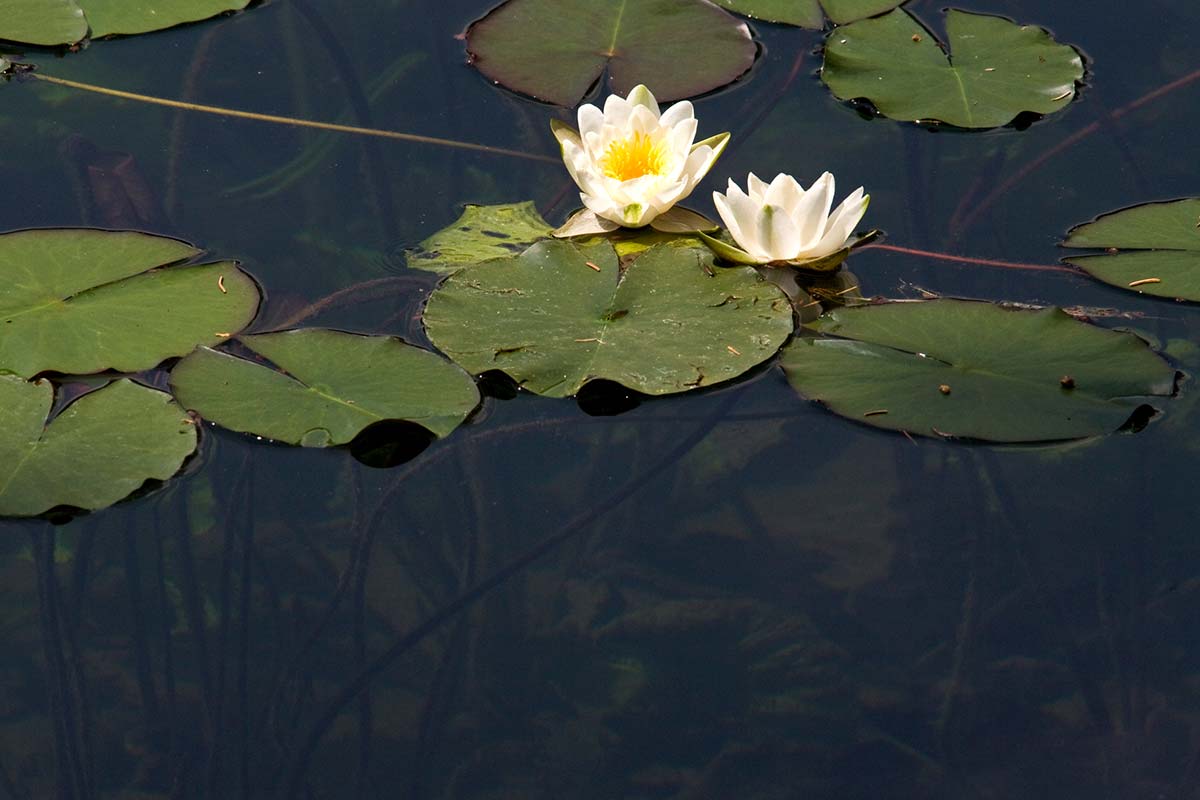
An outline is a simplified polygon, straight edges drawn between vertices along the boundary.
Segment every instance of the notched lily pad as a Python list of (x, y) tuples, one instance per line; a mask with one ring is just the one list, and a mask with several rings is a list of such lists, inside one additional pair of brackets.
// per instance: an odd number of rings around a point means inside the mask
[(766, 21), (788, 24), (816, 30), (824, 27), (826, 14), (834, 24), (841, 25), (885, 12), (902, 4), (904, 0), (743, 0), (713, 0), (719, 5), (739, 14)]
[(0, 516), (33, 517), (60, 506), (91, 510), (104, 508), (128, 496), (149, 480), (166, 480), (176, 473), (197, 445), (196, 427), (186, 413), (166, 394), (123, 379), (76, 399), (47, 423), (53, 402), (53, 389), (48, 381), (28, 382), (16, 376), (0, 374)]
[(1094, 221), (1074, 228), (1063, 243), (1063, 247), (1105, 249), (1106, 254), (1074, 256), (1065, 260), (1104, 282), (1123, 289), (1156, 296), (1200, 302), (1200, 199), (1184, 199), (1169, 202), (1145, 204), (1105, 215)]
[(201, 348), (178, 363), (171, 373), (171, 385), (181, 404), (225, 428), (292, 444), (323, 447), (348, 443), (366, 427), (389, 419), (416, 422), (440, 437), (450, 434), (479, 403), (479, 395), (471, 376), (435, 354), (388, 336), (365, 336), (324, 329), (299, 329), (282, 332), (242, 336), (238, 341), (272, 363), (277, 369), (215, 349)]
[(196, 256), (200, 251), (185, 242), (136, 232), (81, 229), (46, 229), (0, 234), (0, 368), (28, 378), (46, 371), (85, 374), (108, 370), (135, 372), (152, 368), (167, 358), (186, 354), (199, 344), (216, 344), (244, 328), (254, 317), (261, 299), (255, 282), (232, 261), (193, 266), (167, 266)]
[(463, 267), (489, 259), (518, 254), (538, 240), (549, 236), (552, 226), (541, 217), (532, 200), (519, 203), (486, 206), (468, 204), (463, 213), (453, 224), (434, 234), (406, 253), (406, 264), (411, 268), (449, 274)]
[(1045, 30), (1031, 25), (1020, 26), (1000, 17), (950, 10), (946, 13), (947, 54), (932, 34), (904, 10), (898, 9), (882, 16), (836, 28), (827, 39), (821, 77), (834, 94), (843, 100), (867, 99), (887, 118), (909, 121), (939, 121), (963, 128), (989, 128), (1007, 125), (1023, 112), (1047, 115), (1068, 107), (1085, 72), (1081, 55), (1072, 47), (1055, 42)]
[(519, 256), (491, 261), (457, 272), (432, 294), (425, 311), (425, 328), (435, 345), (472, 373), (501, 369), (529, 391), (552, 397), (571, 396), (592, 379), (607, 379), (647, 394), (658, 395), (686, 391), (732, 379), (773, 355), (792, 331), (792, 309), (781, 291), (748, 268), (712, 269), (708, 250), (659, 245), (642, 254), (622, 270), (613, 244), (603, 241), (583, 248), (569, 241), (549, 240), (537, 243)]
[(508, 0), (468, 27), (465, 36), (471, 62), (487, 77), (515, 91), (567, 107), (579, 103), (608, 70), (610, 90), (623, 96), (640, 83), (646, 83), (661, 102), (701, 94), (729, 83), (747, 71), (757, 57), (757, 48), (745, 23), (705, 0)]
[(810, 326), (813, 334), (796, 339), (784, 349), (781, 362), (789, 381), (804, 397), (818, 401), (840, 415), (878, 427), (923, 434), (1002, 442), (1026, 442), (1070, 439), (1113, 432), (1147, 411), (1142, 398), (1172, 396), (1177, 373), (1139, 337), (1082, 323), (1058, 309), (1017, 309), (974, 301), (934, 300), (841, 308), (824, 315)]

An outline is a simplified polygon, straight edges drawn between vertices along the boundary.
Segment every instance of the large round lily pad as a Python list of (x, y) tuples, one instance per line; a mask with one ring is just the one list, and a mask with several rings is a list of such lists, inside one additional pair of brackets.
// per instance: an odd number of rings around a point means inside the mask
[(821, 335), (797, 338), (783, 352), (782, 365), (790, 382), (804, 397), (821, 402), (840, 415), (875, 426), (914, 433), (1006, 442), (1061, 440), (1111, 432), (1125, 424), (1148, 396), (1170, 396), (1174, 391), (1175, 371), (1136, 336), (1083, 323), (1056, 309), (1015, 309), (982, 302), (939, 300), (843, 308), (826, 314), (811, 327)]
[(1068, 106), (1084, 73), (1081, 55), (1073, 48), (1054, 41), (1044, 29), (1028, 25), (1021, 26), (1000, 17), (950, 10), (945, 16), (950, 53), (944, 52), (933, 35), (906, 11), (898, 9), (882, 16), (836, 28), (828, 37), (821, 77), (836, 96), (846, 100), (868, 98), (884, 116), (907, 121), (940, 121), (964, 128), (987, 128), (1005, 125), (1024, 111), (1047, 115)]
[(231, 262), (159, 268), (198, 255), (196, 248), (176, 240), (134, 232), (81, 229), (27, 230), (0, 235), (0, 369), (29, 377), (45, 371), (84, 374), (110, 369), (131, 373), (153, 367), (167, 358), (186, 354), (199, 344), (214, 344), (241, 330), (254, 318), (261, 297), (252, 279)]
[(48, 46), (74, 43), (84, 38), (89, 30), (83, 11), (74, 0), (0, 0), (0, 39), (29, 44)]
[(48, 381), (28, 382), (14, 375), (0, 375), (0, 516), (35, 516), (61, 505), (93, 511), (115, 503), (141, 487), (148, 480), (166, 480), (176, 473), (197, 445), (197, 433), (193, 422), (169, 395), (123, 379), (89, 393), (69, 404), (47, 424), (53, 401), (53, 389)]
[(811, 29), (823, 28), (825, 14), (836, 24), (840, 25), (879, 14), (901, 5), (905, 0), (714, 0), (717, 4), (741, 14), (757, 19), (794, 25)]
[(467, 205), (463, 213), (454, 223), (433, 235), (405, 254), (408, 267), (448, 274), (466, 266), (490, 259), (519, 253), (538, 240), (549, 236), (553, 227), (540, 216), (532, 200), (518, 203), (495, 205)]
[(792, 331), (792, 309), (782, 292), (750, 268), (712, 269), (709, 250), (659, 245), (643, 253), (622, 272), (612, 244), (605, 242), (582, 248), (568, 241), (550, 240), (536, 244), (519, 256), (486, 262), (454, 274), (431, 296), (424, 316), (425, 327), (434, 344), (471, 372), (501, 370), (535, 393), (557, 397), (573, 396), (589, 380), (604, 378), (644, 393), (657, 395), (685, 391), (732, 379), (773, 355)]
[(746, 24), (705, 0), (508, 0), (468, 27), (466, 41), (472, 63), (487, 77), (517, 91), (564, 106), (578, 104), (608, 69), (610, 90), (623, 95), (642, 82), (649, 86), (660, 101), (697, 95), (729, 83), (749, 69), (758, 53)]
[(1075, 256), (1065, 259), (1100, 280), (1123, 289), (1164, 297), (1200, 302), (1200, 199), (1185, 199), (1169, 202), (1147, 204), (1112, 213), (1073, 229), (1063, 245), (1072, 248), (1102, 248), (1109, 252), (1102, 255)]
[(439, 436), (450, 434), (479, 403), (479, 394), (470, 376), (438, 355), (387, 336), (364, 336), (324, 329), (300, 329), (291, 331), (243, 336), (238, 340), (282, 370), (203, 347), (177, 364), (171, 373), (171, 385), (181, 404), (223, 427), (283, 442), (308, 446), (332, 446), (347, 443), (367, 426), (385, 420), (404, 420), (418, 423)]
[(221, 13), (244, 9), (250, 0), (0, 0), (0, 39), (38, 45), (64, 45), (79, 42), (90, 32), (93, 37), (150, 32), (209, 18)]

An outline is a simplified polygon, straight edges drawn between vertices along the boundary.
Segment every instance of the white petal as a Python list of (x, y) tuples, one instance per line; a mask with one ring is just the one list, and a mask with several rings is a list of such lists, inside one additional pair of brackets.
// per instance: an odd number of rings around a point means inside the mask
[(725, 196), (718, 192), (713, 191), (713, 202), (727, 231), (743, 250), (747, 249), (744, 238), (742, 224)]
[(760, 206), (750, 197), (730, 180), (730, 186), (726, 195), (726, 199), (733, 217), (737, 220), (741, 235), (734, 237), (742, 248), (763, 261), (770, 260), (758, 236), (757, 223), (757, 218)]
[(606, 99), (603, 109), (603, 116), (606, 123), (613, 126), (620, 128), (624, 127), (632, 111), (632, 106), (623, 98), (615, 94), (611, 94)]
[(849, 238), (865, 213), (869, 203), (869, 196), (856, 197), (854, 193), (842, 204), (831, 219), (824, 236), (811, 248), (800, 256), (807, 258), (819, 258), (833, 253), (845, 247)]
[(586, 104), (581, 106), (578, 112), (579, 133), (581, 138), (585, 141), (592, 135), (598, 135), (602, 130), (606, 118), (604, 113), (594, 105)]
[(694, 121), (694, 108), (691, 102), (685, 100), (674, 104), (661, 114), (660, 123), (666, 127), (673, 127), (690, 119)]
[(552, 236), (560, 238), (607, 233), (618, 228), (618, 224), (609, 220), (599, 217), (589, 209), (584, 209), (574, 214), (560, 227), (552, 232)]
[(627, 125), (628, 132), (640, 133), (649, 135), (657, 132), (659, 128), (659, 120), (657, 115), (650, 109), (643, 105), (633, 106)]
[(630, 91), (627, 97), (627, 102), (632, 106), (638, 106), (646, 108), (651, 111), (656, 120), (660, 115), (659, 106), (654, 96), (645, 85), (639, 84)]
[(764, 197), (764, 202), (780, 206), (786, 210), (788, 214), (794, 217), (795, 212), (804, 196), (805, 192), (798, 182), (790, 175), (781, 173), (774, 178), (767, 190)]
[(623, 224), (623, 219), (620, 207), (616, 206), (609, 197), (581, 193), (580, 198), (586, 207), (600, 217), (611, 221), (619, 225)]
[(834, 187), (834, 180), (832, 175), (826, 171), (807, 191), (790, 212), (800, 238), (797, 249), (812, 247), (820, 240), (825, 230), (826, 222), (833, 199)]
[(793, 258), (799, 250), (801, 242), (800, 234), (794, 222), (780, 206), (765, 205), (759, 210), (756, 221), (757, 237), (762, 249), (768, 257), (766, 260), (784, 260)]
[(751, 172), (748, 176), (747, 185), (747, 192), (750, 197), (760, 204), (764, 202), (767, 193), (769, 189), (768, 185)]

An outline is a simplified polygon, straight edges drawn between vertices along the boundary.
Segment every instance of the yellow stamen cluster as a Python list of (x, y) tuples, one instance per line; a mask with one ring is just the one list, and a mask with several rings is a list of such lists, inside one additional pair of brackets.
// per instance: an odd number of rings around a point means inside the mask
[(630, 180), (651, 174), (659, 175), (666, 171), (667, 153), (664, 141), (654, 142), (649, 135), (642, 133), (634, 133), (630, 138), (615, 141), (610, 144), (601, 162), (604, 174), (608, 177), (623, 181)]

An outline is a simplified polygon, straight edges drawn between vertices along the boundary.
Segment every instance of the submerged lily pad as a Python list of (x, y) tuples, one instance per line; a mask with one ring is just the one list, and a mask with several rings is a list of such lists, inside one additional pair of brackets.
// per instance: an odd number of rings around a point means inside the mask
[(47, 46), (76, 43), (87, 35), (88, 27), (83, 10), (72, 0), (0, 0), (0, 39), (28, 44)]
[(250, 0), (0, 0), (0, 39), (44, 46), (73, 44), (82, 40), (90, 32), (92, 37), (150, 32), (206, 19), (222, 13), (244, 9)]
[(1169, 202), (1147, 204), (1112, 213), (1073, 229), (1063, 245), (1072, 248), (1104, 248), (1107, 254), (1070, 257), (1066, 261), (1081, 268), (1097, 279), (1123, 289), (1164, 297), (1200, 302), (1200, 199), (1185, 199)]
[(660, 101), (697, 95), (730, 83), (749, 69), (758, 54), (747, 25), (705, 0), (507, 0), (470, 26), (465, 35), (471, 62), (487, 77), (515, 91), (567, 107), (579, 103), (608, 69), (611, 91), (624, 95), (641, 82), (647, 84)]
[(156, 269), (197, 255), (201, 251), (181, 241), (135, 232), (82, 229), (49, 229), (0, 234), (0, 369), (29, 377), (45, 371), (84, 374), (111, 369), (130, 373), (151, 368), (167, 358), (186, 354), (199, 344), (216, 344), (245, 327), (255, 316), (260, 298), (256, 284), (232, 262)]
[(469, 265), (490, 259), (519, 253), (538, 240), (548, 237), (553, 227), (540, 216), (532, 200), (519, 203), (496, 205), (467, 205), (463, 213), (454, 223), (429, 237), (407, 253), (407, 267), (448, 274)]
[(643, 393), (657, 395), (686, 391), (732, 379), (773, 355), (792, 330), (792, 309), (781, 291), (748, 268), (710, 270), (712, 255), (706, 250), (659, 245), (641, 255), (622, 271), (612, 244), (605, 242), (582, 248), (568, 241), (550, 240), (538, 243), (519, 256), (487, 262), (455, 273), (431, 296), (425, 314), (425, 327), (434, 344), (471, 372), (502, 370), (532, 392), (553, 397), (572, 396), (591, 379), (607, 379)]
[(1046, 31), (1035, 26), (1021, 26), (999, 17), (949, 9), (945, 17), (950, 53), (944, 52), (933, 35), (906, 11), (900, 10), (835, 29), (827, 40), (822, 78), (836, 96), (845, 100), (867, 98), (884, 116), (905, 121), (940, 121), (964, 128), (988, 128), (1006, 125), (1024, 111), (1047, 115), (1069, 106), (1084, 72), (1081, 56), (1074, 48), (1055, 42)]
[(811, 29), (822, 29), (825, 15), (836, 24), (840, 25), (879, 14), (901, 5), (906, 0), (819, 0), (742, 0), (714, 0), (717, 4), (743, 15), (767, 21), (789, 24)]
[(204, 347), (177, 363), (171, 374), (171, 387), (182, 404), (223, 427), (292, 444), (323, 447), (348, 443), (368, 425), (386, 420), (405, 420), (420, 424), (439, 436), (446, 436), (458, 426), (479, 403), (479, 394), (471, 377), (438, 355), (387, 336), (365, 336), (324, 329), (301, 329), (283, 332), (242, 336), (238, 340), (281, 370)]
[(838, 414), (879, 427), (916, 433), (1005, 442), (1023, 442), (1071, 439), (1115, 431), (1135, 416), (1143, 397), (1172, 395), (1176, 372), (1142, 340), (1131, 334), (1107, 330), (1075, 320), (1058, 309), (1016, 309), (973, 301), (937, 300), (853, 307), (831, 311), (811, 326), (822, 335), (797, 338), (784, 350), (781, 363), (791, 384), (804, 396), (822, 403)]
[(165, 480), (173, 476), (196, 447), (197, 433), (192, 421), (167, 394), (121, 379), (72, 402), (46, 424), (53, 402), (53, 389), (48, 381), (27, 382), (13, 375), (0, 375), (0, 516), (35, 516), (60, 505), (94, 511), (115, 503), (141, 487), (148, 480)]

